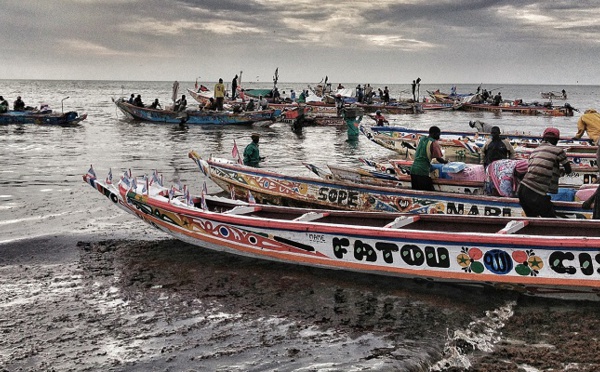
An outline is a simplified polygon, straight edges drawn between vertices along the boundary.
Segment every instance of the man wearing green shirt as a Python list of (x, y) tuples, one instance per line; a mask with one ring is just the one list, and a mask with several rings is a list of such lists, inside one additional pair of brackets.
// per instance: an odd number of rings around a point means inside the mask
[(430, 174), (431, 160), (435, 158), (439, 163), (446, 164), (449, 162), (444, 159), (442, 151), (438, 141), (440, 137), (441, 132), (440, 128), (436, 126), (432, 126), (429, 130), (429, 135), (420, 139), (415, 154), (414, 160), (410, 170), (411, 174), (411, 185), (412, 189), (419, 190), (435, 191)]
[(259, 163), (265, 159), (260, 156), (259, 145), (260, 133), (252, 133), (251, 137), (253, 141), (245, 147), (244, 154), (244, 158), (243, 163), (248, 166), (255, 167), (259, 167)]

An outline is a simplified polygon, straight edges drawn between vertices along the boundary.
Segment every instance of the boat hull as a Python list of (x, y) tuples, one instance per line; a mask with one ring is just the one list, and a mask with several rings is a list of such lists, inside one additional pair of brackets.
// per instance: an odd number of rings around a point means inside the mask
[[(181, 196), (169, 197), (166, 189), (156, 189), (153, 185), (148, 191), (117, 185), (106, 185), (85, 174), (84, 181), (109, 199), (111, 203), (158, 229), (180, 240), (203, 248), (274, 261), (325, 268), (470, 285), (482, 285), (515, 290), (525, 294), (578, 299), (597, 299), (600, 291), (600, 276), (598, 272), (600, 237), (600, 221), (561, 221), (554, 219), (492, 218), (483, 217), (426, 215), (421, 216), (381, 213), (361, 213), (288, 208), (258, 205), (238, 205), (221, 201), (204, 209), (182, 201)], [(583, 236), (577, 232), (590, 232)]]
[(87, 113), (79, 116), (78, 113), (73, 111), (64, 113), (42, 113), (35, 111), (8, 111), (8, 112), (0, 114), (0, 124), (27, 124), (50, 125), (65, 126), (74, 125), (78, 125), (79, 123), (87, 118)]
[[(378, 186), (304, 177), (290, 176), (255, 168), (209, 159), (204, 161), (193, 150), (189, 156), (198, 164), (202, 172), (228, 193), (233, 193), (239, 198), (248, 198), (249, 194), (261, 203), (280, 205), (363, 211), (398, 212), (421, 214), (444, 214), (494, 216), (525, 216), (518, 200), (514, 198), (432, 192)], [(555, 202), (556, 213), (559, 217), (584, 219), (592, 217), (592, 211), (581, 209), (581, 203), (571, 202)]]
[(205, 111), (193, 110), (179, 112), (138, 107), (119, 100), (114, 100), (116, 106), (129, 118), (134, 120), (157, 123), (176, 124), (213, 125), (251, 125), (256, 122), (265, 121), (276, 121), (281, 111), (275, 110), (251, 111), (249, 112), (235, 113), (220, 111)]

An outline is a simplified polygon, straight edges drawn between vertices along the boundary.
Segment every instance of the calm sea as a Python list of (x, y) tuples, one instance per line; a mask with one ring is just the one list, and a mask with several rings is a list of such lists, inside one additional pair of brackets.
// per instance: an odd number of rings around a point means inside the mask
[[(149, 174), (156, 168), (168, 180), (178, 178), (198, 194), (205, 179), (187, 155), (191, 149), (205, 157), (214, 156), (230, 158), (234, 140), (241, 149), (250, 141), (250, 132), (261, 131), (261, 154), (268, 159), (264, 166), (284, 173), (312, 176), (301, 162), (323, 165), (327, 163), (358, 164), (358, 157), (378, 158), (392, 156), (390, 152), (362, 138), (355, 144), (348, 143), (345, 129), (330, 127), (306, 127), (300, 135), (292, 132), (287, 124), (277, 123), (268, 128), (181, 126), (128, 122), (112, 103), (112, 98), (140, 93), (147, 104), (157, 97), (163, 105), (170, 102), (172, 82), (76, 81), (26, 81), (0, 80), (0, 94), (11, 103), (20, 95), (27, 105), (36, 106), (46, 102), (56, 111), (75, 111), (88, 114), (88, 118), (78, 127), (55, 127), (31, 125), (0, 125), (0, 243), (5, 243), (45, 236), (92, 234), (107, 237), (144, 238), (165, 237), (130, 216), (113, 208), (87, 185), (82, 182), (81, 176), (93, 165), (99, 178), (105, 178), (110, 168), (116, 179), (129, 168), (134, 175)], [(563, 137), (575, 134), (579, 112), (573, 117), (537, 117), (502, 114), (450, 111), (408, 115), (387, 116), (392, 125), (423, 129), (436, 125), (445, 130), (469, 130), (469, 120), (480, 120), (498, 125), (505, 131), (540, 134), (547, 125), (559, 128)], [(540, 92), (566, 90), (569, 96), (568, 103), (577, 109), (598, 108), (599, 86), (489, 85), (486, 89), (500, 91), (505, 99), (521, 99), (526, 102), (541, 101)], [(410, 85), (389, 85), (392, 97), (408, 97)], [(450, 85), (424, 85), (420, 86), (421, 97), (429, 90), (450, 91)], [(287, 92), (291, 89), (299, 91), (309, 84), (280, 83), (280, 90)], [(462, 93), (474, 92), (477, 85), (457, 85), (457, 92)], [(268, 88), (270, 83), (252, 83), (245, 87)], [(186, 87), (193, 88), (194, 82), (181, 82), (181, 95)], [(219, 192), (220, 188), (208, 181), (209, 192)], [(214, 83), (203, 83), (211, 88)]]

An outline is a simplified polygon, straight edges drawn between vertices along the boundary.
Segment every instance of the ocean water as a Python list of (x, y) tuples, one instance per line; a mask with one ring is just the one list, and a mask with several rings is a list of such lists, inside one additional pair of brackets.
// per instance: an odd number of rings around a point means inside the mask
[[(92, 164), (99, 178), (105, 178), (110, 168), (116, 180), (128, 168), (134, 175), (149, 174), (156, 168), (167, 181), (179, 179), (190, 187), (193, 193), (199, 193), (205, 180), (211, 193), (222, 191), (202, 175), (187, 154), (192, 149), (204, 157), (215, 156), (229, 158), (235, 141), (241, 152), (250, 139), (250, 134), (255, 131), (261, 132), (261, 155), (266, 157), (265, 167), (284, 173), (312, 176), (301, 162), (323, 165), (327, 163), (358, 164), (358, 157), (379, 158), (394, 155), (389, 151), (379, 147), (364, 138), (353, 144), (348, 142), (345, 128), (323, 127), (306, 127), (301, 134), (293, 133), (286, 123), (277, 123), (267, 128), (181, 126), (132, 122), (126, 120), (112, 102), (112, 98), (140, 93), (147, 104), (157, 97), (163, 105), (170, 101), (172, 82), (74, 81), (30, 81), (0, 80), (0, 94), (12, 103), (19, 94), (27, 105), (36, 106), (46, 102), (56, 111), (75, 111), (88, 114), (88, 118), (76, 127), (56, 127), (32, 125), (0, 125), (0, 256), (2, 252), (2, 244), (20, 242), (26, 245), (31, 239), (52, 236), (96, 236), (100, 238), (161, 239), (165, 236), (111, 206), (86, 184), (82, 182), (82, 177)], [(480, 120), (497, 125), (504, 131), (539, 134), (548, 126), (559, 127), (563, 136), (575, 135), (579, 112), (573, 117), (522, 116), (506, 113), (501, 115), (484, 112), (441, 111), (412, 115), (388, 115), (391, 125), (424, 129), (436, 124), (443, 130), (469, 130), (469, 120)], [(539, 92), (566, 89), (569, 96), (568, 103), (582, 112), (589, 108), (597, 108), (600, 86), (484, 85), (486, 89), (500, 90), (505, 99), (522, 99), (526, 102), (541, 101)], [(407, 85), (389, 85), (391, 96), (408, 98)], [(285, 92), (294, 89), (298, 91), (311, 84), (279, 82), (278, 87)], [(428, 90), (450, 91), (450, 86), (421, 84), (420, 89), (421, 97)], [(333, 360), (342, 360), (345, 352), (342, 346), (328, 351), (314, 352), (321, 355), (334, 354)], [(352, 366), (384, 370), (388, 367), (357, 360)], [(476, 91), (477, 85), (457, 85), (457, 92), (464, 93)], [(270, 87), (271, 83), (251, 83), (248, 88)], [(181, 89), (193, 88), (193, 82), (181, 82)], [(382, 340), (368, 342), (387, 344)], [(350, 342), (340, 338), (339, 343)], [(210, 87), (214, 83), (202, 83)], [(368, 337), (368, 331), (360, 337)], [(376, 88), (384, 85), (371, 84)], [(278, 370), (287, 370), (280, 365)], [(250, 327), (257, 327), (258, 321)]]

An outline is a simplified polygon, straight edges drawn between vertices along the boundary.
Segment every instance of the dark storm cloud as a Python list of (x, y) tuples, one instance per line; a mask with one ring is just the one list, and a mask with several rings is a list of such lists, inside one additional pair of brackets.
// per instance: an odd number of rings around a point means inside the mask
[(565, 83), (580, 81), (598, 84), (599, 76), (596, 60), (599, 50), (600, 22), (595, 15), (600, 9), (600, 1), (474, 1), (466, 0), (430, 1), (296, 1), (270, 0), (246, 1), (76, 0), (53, 2), (35, 2), (6, 0), (0, 15), (0, 31), (4, 36), (3, 52), (0, 58), (7, 78), (74, 78), (166, 80), (202, 77), (211, 81), (243, 69), (251, 76), (269, 78), (276, 66), (291, 81), (315, 81), (326, 74), (344, 82), (353, 79), (380, 82), (409, 81), (417, 75), (425, 75), (428, 81), (455, 82), (501, 81), (506, 82)]

